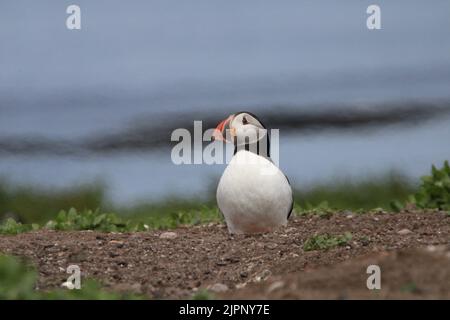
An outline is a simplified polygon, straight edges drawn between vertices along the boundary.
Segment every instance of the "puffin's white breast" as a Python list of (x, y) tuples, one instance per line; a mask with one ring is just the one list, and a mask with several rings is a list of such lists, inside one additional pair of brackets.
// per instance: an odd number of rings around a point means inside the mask
[(230, 233), (252, 233), (270, 231), (277, 227), (287, 224), (287, 219), (291, 209), (292, 203), (292, 191), (288, 181), (284, 174), (270, 161), (263, 157), (248, 151), (241, 150), (234, 156), (225, 170), (220, 180), (217, 191), (217, 199), (218, 205), (225, 218)]

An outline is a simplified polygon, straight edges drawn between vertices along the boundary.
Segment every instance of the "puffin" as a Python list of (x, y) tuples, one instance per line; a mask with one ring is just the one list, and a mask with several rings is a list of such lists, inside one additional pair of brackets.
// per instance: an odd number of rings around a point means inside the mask
[(268, 131), (261, 121), (253, 113), (242, 111), (231, 115), (217, 125), (212, 134), (212, 139), (234, 144), (234, 154), (219, 180), (216, 196), (218, 208), (223, 215), (230, 234), (250, 234), (271, 232), (282, 226), (286, 226), (293, 209), (293, 195), (290, 183), (285, 174), (275, 165), (270, 157), (270, 141)]

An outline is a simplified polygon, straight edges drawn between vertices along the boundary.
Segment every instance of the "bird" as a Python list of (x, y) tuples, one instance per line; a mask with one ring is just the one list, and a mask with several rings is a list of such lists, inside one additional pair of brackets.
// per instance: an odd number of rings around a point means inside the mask
[(231, 115), (217, 125), (212, 134), (212, 139), (234, 144), (234, 154), (224, 171), (219, 181), (216, 194), (217, 204), (224, 217), (228, 230), (230, 234), (251, 234), (271, 232), (282, 226), (286, 226), (293, 209), (293, 192), (289, 181), (285, 174), (274, 164), (270, 156), (270, 143), (268, 131), (261, 121), (253, 113), (246, 111), (241, 111)]

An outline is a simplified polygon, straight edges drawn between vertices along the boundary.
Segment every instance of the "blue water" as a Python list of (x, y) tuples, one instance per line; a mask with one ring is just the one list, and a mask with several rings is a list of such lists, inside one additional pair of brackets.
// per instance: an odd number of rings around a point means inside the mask
[[(140, 119), (155, 121), (162, 115), (191, 112), (228, 114), (241, 109), (259, 110), (271, 108), (275, 105), (312, 110), (327, 105), (329, 112), (340, 112), (340, 107), (352, 104), (370, 108), (381, 103), (450, 99), (450, 0), (421, 1), (417, 0), (377, 1), (382, 11), (382, 30), (370, 31), (366, 28), (366, 8), (373, 1), (210, 1), (117, 1), (113, 0), (75, 1), (82, 9), (82, 30), (70, 31), (65, 28), (66, 9), (73, 1), (38, 1), (4, 0), (0, 5), (0, 137), (36, 137), (61, 138), (74, 140), (124, 130)], [(317, 135), (281, 135), (281, 165), (294, 184), (301, 187), (339, 175), (362, 176), (397, 168), (414, 178), (426, 173), (430, 164), (450, 158), (450, 119), (444, 118), (438, 121), (407, 128), (382, 128), (368, 132), (355, 131), (333, 132)], [(78, 158), (74, 157), (0, 155), (0, 175), (20, 184), (30, 183), (44, 187), (62, 187), (97, 179), (104, 181), (110, 188), (110, 196), (119, 203), (172, 195), (197, 195), (206, 190), (223, 170), (223, 166), (174, 166), (170, 161), (170, 149), (160, 151)]]

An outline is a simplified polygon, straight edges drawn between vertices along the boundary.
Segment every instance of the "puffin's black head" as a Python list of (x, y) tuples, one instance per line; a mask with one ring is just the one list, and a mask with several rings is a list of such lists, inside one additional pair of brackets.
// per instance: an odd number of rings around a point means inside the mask
[(262, 141), (267, 142), (267, 152), (268, 154), (268, 136), (266, 128), (258, 118), (252, 113), (246, 111), (242, 111), (231, 115), (220, 123), (214, 131), (213, 136), (214, 140), (224, 141), (228, 143), (233, 143), (236, 148), (243, 147), (248, 150), (253, 146), (255, 146), (255, 150), (259, 155), (260, 146)]

